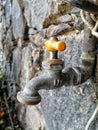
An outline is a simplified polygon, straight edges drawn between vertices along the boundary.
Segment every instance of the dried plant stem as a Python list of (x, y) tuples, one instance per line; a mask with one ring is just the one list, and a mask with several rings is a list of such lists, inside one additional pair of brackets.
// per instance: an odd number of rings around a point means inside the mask
[(93, 114), (89, 120), (85, 128), (85, 130), (89, 130), (89, 128), (91, 124), (95, 118), (95, 117), (98, 112), (98, 102), (95, 110)]
[(4, 91), (4, 98), (6, 106), (8, 111), (9, 117), (11, 124), (12, 129), (15, 130), (14, 128), (14, 124), (11, 116), (9, 106), (7, 100), (6, 93)]

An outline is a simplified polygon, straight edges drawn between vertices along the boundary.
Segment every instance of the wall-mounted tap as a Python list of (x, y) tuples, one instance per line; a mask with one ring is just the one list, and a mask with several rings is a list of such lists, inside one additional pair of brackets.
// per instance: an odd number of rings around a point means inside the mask
[(62, 72), (63, 66), (63, 61), (59, 59), (58, 58), (58, 51), (62, 51), (65, 50), (66, 46), (66, 44), (64, 42), (60, 41), (58, 41), (58, 39), (54, 37), (51, 37), (51, 39), (45, 42), (45, 45), (48, 51), (50, 51), (50, 55), (49, 59), (46, 60), (42, 62), (42, 64), (43, 70), (41, 75), (34, 78), (28, 82), (23, 91), (18, 92), (17, 97), (17, 99), (21, 102), (25, 104), (32, 105), (34, 105), (40, 102), (41, 100), (41, 98), (38, 92), (41, 89), (54, 89), (58, 87), (60, 87), (64, 84)]
[[(41, 100), (41, 97), (38, 92), (40, 89), (44, 89), (48, 90), (51, 89), (55, 89), (64, 85), (68, 86), (72, 85), (76, 85), (82, 83), (88, 79), (92, 74), (92, 71), (94, 63), (95, 58), (92, 52), (93, 52), (94, 48), (93, 46), (94, 44), (94, 40), (92, 40), (93, 38), (88, 35), (86, 35), (86, 39), (84, 43), (85, 44), (86, 42), (86, 47), (83, 47), (83, 51), (84, 50), (81, 57), (81, 65), (80, 67), (76, 67), (65, 69), (65, 71), (63, 71), (63, 62), (62, 60), (58, 58), (58, 51), (64, 51), (66, 48), (66, 44), (63, 42), (58, 40), (57, 38), (53, 37), (49, 40), (45, 42), (45, 45), (47, 49), (50, 53), (50, 58), (42, 62), (42, 68), (43, 66), (42, 74), (41, 74), (38, 76), (31, 79), (26, 85), (23, 91), (18, 92), (17, 97), (18, 101), (24, 104), (30, 105), (34, 105), (38, 104)], [(90, 38), (89, 43), (91, 47), (88, 47), (88, 41), (87, 37), (89, 37)], [(89, 52), (90, 50), (90, 54)]]

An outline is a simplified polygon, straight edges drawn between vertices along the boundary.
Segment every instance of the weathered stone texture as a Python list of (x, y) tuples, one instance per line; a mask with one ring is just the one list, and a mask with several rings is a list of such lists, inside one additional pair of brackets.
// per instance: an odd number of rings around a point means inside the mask
[(11, 23), (10, 24), (11, 20), (11, 4), (10, 0), (7, 0), (6, 3), (5, 7), (6, 17), (5, 15), (6, 21), (6, 27), (8, 27), (8, 29)]
[(11, 9), (12, 15), (12, 24), (13, 30), (13, 34), (16, 40), (18, 38), (23, 38), (24, 32), (24, 26), (22, 12), (21, 8), (19, 4), (19, 1), (17, 0), (13, 0), (12, 3), (12, 11)]
[(66, 31), (71, 29), (70, 25), (63, 23), (62, 23), (58, 25), (53, 25), (49, 26), (49, 28), (47, 30), (47, 34), (46, 35), (47, 37), (56, 36), (65, 32)]
[(42, 28), (42, 24), (47, 15), (47, 11), (48, 13), (49, 11), (48, 12), (49, 8), (48, 4), (46, 0), (34, 0), (32, 1), (24, 0), (25, 10), (25, 17), (27, 21), (28, 26), (33, 27), (38, 29), (38, 30)]
[[(34, 77), (36, 72), (38, 72), (42, 69), (41, 67), (41, 63), (44, 59), (48, 57), (46, 50), (43, 46), (44, 41), (50, 36), (55, 35), (62, 41), (66, 42), (67, 48), (64, 52), (59, 52), (59, 58), (63, 59), (65, 64), (64, 69), (70, 66), (78, 66), (80, 62), (79, 61), (81, 53), (83, 34), (84, 25), (80, 18), (79, 11), (81, 11), (77, 8), (72, 9), (71, 5), (65, 4), (63, 0), (21, 0), (23, 1), (15, 0), (7, 0), (5, 6), (5, 12), (2, 17), (0, 13), (0, 19), (5, 19), (6, 27), (3, 23), (3, 33), (2, 37), (3, 41), (6, 62), (5, 63), (5, 72), (9, 80), (18, 84), (21, 90), (30, 79)], [(19, 103), (16, 103), (16, 109), (18, 114), (19, 120), (22, 125), (24, 130), (84, 130), (87, 122), (91, 116), (95, 108), (96, 104), (91, 98), (91, 94), (94, 90), (90, 80), (84, 84), (75, 87), (71, 86), (67, 87), (64, 86), (61, 88), (53, 90), (39, 90), (42, 97), (41, 103), (37, 105), (32, 107), (23, 105)], [(93, 124), (91, 125), (90, 130), (98, 130), (97, 121), (97, 117)], [(24, 37), (26, 34), (26, 38)]]
[[(65, 87), (52, 91), (51, 90), (47, 92), (48, 91), (42, 91), (42, 100), (41, 104), (42, 110), (44, 114), (47, 126), (47, 130), (84, 130), (86, 123), (90, 117), (93, 112), (93, 111), (95, 108), (96, 104), (95, 104), (92, 102), (91, 101), (90, 93), (92, 92), (92, 88), (89, 88), (89, 92), (88, 89), (88, 85), (84, 86), (86, 87), (81, 86), (77, 87)], [(83, 89), (84, 93), (82, 94), (80, 90)], [(47, 110), (48, 108), (48, 112)], [(91, 130), (93, 130), (92, 128)]]
[(58, 22), (67, 23), (67, 22), (71, 22), (73, 20), (71, 15), (67, 14), (68, 15), (64, 15), (58, 18)]
[[(24, 0), (24, 7), (25, 5), (24, 15), (27, 22), (27, 25), (31, 27), (36, 28), (38, 30), (42, 29), (43, 27), (50, 26), (48, 25), (55, 23), (56, 25), (57, 21), (58, 15), (59, 17), (62, 13), (66, 13), (65, 14), (69, 11), (71, 7), (69, 6), (68, 10), (67, 8), (66, 10), (67, 6), (66, 5), (63, 5), (62, 1), (58, 1), (57, 3), (57, 1), (49, 0), (35, 0), (27, 1), (29, 0)], [(61, 8), (62, 5), (62, 9)], [(63, 7), (64, 6), (64, 9)]]
[[(33, 130), (45, 130), (45, 120), (39, 108), (39, 109), (33, 106), (31, 107), (29, 106), (27, 107), (27, 111), (26, 111), (26, 122), (27, 122), (27, 124), (30, 124), (27, 126), (26, 130), (32, 130), (33, 129)], [(32, 128), (32, 124), (33, 124), (33, 128)], [(30, 110), (32, 113), (30, 113)], [(32, 121), (34, 121), (32, 122)], [(33, 120), (32, 120), (33, 119)], [(32, 128), (32, 129), (31, 129)]]
[(11, 78), (14, 79), (12, 80), (18, 82), (19, 80), (20, 71), (22, 71), (20, 69), (21, 65), (20, 67), (21, 63), (20, 65), (21, 61), (21, 50), (20, 52), (19, 48), (16, 48), (13, 52), (13, 57), (12, 70), (13, 73)]

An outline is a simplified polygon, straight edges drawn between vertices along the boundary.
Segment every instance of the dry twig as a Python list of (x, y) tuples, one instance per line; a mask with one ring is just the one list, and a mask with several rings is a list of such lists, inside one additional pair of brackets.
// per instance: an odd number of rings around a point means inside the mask
[(4, 98), (6, 106), (8, 111), (9, 117), (11, 124), (13, 130), (16, 130), (14, 128), (14, 124), (12, 119), (9, 107), (7, 100), (6, 93), (4, 91)]
[(98, 102), (95, 110), (93, 114), (89, 120), (85, 128), (85, 130), (89, 130), (89, 128), (91, 124), (95, 118), (95, 117), (98, 112)]

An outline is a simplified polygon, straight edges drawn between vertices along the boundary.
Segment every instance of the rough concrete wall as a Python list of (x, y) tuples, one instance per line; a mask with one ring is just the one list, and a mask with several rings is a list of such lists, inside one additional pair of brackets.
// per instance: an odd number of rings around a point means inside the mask
[[(67, 43), (67, 49), (63, 52), (59, 52), (59, 57), (64, 60), (65, 64), (64, 67), (75, 66), (79, 65), (79, 58), (81, 54), (81, 50), (83, 35), (84, 25), (80, 17), (79, 13), (79, 9), (71, 7), (70, 5), (64, 3), (63, 0), (5, 0), (0, 0), (0, 21), (3, 25), (3, 31), (2, 42), (4, 47), (5, 61), (5, 72), (9, 82), (15, 84), (16, 88), (23, 89), (25, 85), (30, 79), (34, 77), (35, 73), (41, 70), (41, 63), (46, 57), (46, 51), (43, 46), (44, 41), (50, 36), (55, 35), (60, 39)], [(84, 130), (87, 122), (91, 116), (96, 106), (96, 104), (91, 97), (91, 93), (94, 93), (93, 87), (90, 80), (89, 81), (76, 87), (72, 86), (59, 88), (55, 90), (39, 90), (42, 97), (41, 103), (35, 106), (26, 106), (19, 103), (16, 104), (16, 108), (18, 115), (20, 121), (22, 125), (24, 130)], [(89, 130), (98, 130), (97, 116), (96, 119), (91, 126)]]

